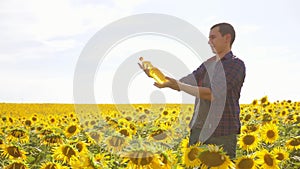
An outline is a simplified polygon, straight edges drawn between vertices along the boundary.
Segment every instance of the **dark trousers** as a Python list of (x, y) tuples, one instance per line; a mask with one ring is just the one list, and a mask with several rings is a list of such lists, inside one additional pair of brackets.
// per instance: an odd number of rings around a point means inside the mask
[[(211, 137), (205, 141), (204, 142), (203, 144), (214, 144), (223, 147), (223, 150), (228, 154), (231, 159), (234, 159), (236, 156), (237, 137), (237, 134), (232, 134), (230, 135), (214, 137)], [(189, 142), (189, 146), (197, 143), (198, 141), (199, 143), (199, 138), (201, 130), (202, 129), (191, 129), (190, 134)]]

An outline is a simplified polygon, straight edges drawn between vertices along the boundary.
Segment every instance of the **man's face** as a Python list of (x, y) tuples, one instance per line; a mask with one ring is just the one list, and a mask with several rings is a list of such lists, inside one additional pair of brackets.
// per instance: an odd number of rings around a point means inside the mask
[(208, 42), (212, 49), (213, 53), (217, 54), (221, 54), (225, 49), (228, 42), (228, 36), (224, 35), (223, 37), (219, 31), (219, 27), (216, 27), (212, 29), (209, 34), (209, 42)]

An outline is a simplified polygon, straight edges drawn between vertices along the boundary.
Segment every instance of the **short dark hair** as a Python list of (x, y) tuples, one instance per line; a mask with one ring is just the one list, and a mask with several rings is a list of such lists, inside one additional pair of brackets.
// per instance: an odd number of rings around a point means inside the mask
[(235, 31), (232, 25), (228, 23), (220, 23), (213, 25), (210, 30), (211, 30), (216, 27), (219, 27), (219, 31), (223, 37), (226, 34), (230, 34), (231, 36), (231, 40), (230, 45), (231, 47), (235, 39)]

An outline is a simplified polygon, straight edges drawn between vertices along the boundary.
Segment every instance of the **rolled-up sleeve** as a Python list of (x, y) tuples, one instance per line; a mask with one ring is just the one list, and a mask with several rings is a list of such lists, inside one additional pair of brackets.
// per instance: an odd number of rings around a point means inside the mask
[(242, 85), (243, 82), (245, 77), (245, 67), (244, 63), (240, 60), (236, 59), (234, 59), (234, 61), (229, 62), (223, 61), (225, 62), (220, 62), (216, 65), (214, 74), (212, 78), (211, 87), (212, 92), (215, 98), (216, 97), (226, 96), (227, 95), (225, 94), (238, 86)]
[(180, 82), (194, 86), (198, 86), (199, 84), (199, 79), (203, 78), (205, 74), (205, 68), (204, 64), (201, 64), (199, 67), (190, 74), (186, 75), (188, 76), (183, 77), (180, 79), (179, 80)]

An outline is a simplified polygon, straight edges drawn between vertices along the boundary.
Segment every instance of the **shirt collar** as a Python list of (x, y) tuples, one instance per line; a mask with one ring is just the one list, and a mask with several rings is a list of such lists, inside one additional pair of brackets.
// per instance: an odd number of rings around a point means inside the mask
[(224, 60), (229, 59), (233, 57), (233, 54), (231, 50), (230, 52), (229, 52), (226, 54), (225, 55), (221, 60)]

